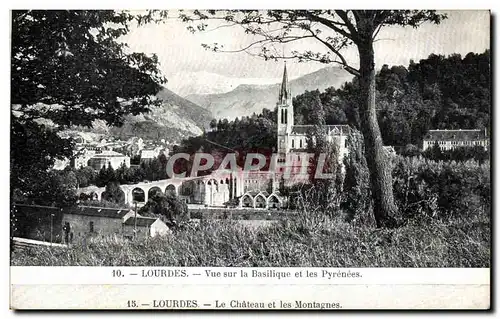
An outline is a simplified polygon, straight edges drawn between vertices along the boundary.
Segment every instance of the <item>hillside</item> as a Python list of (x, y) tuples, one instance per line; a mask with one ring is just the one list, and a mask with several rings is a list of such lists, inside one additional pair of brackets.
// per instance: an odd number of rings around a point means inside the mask
[(212, 94), (221, 94), (229, 92), (233, 90), (240, 85), (245, 84), (273, 84), (279, 82), (280, 78), (278, 73), (275, 79), (252, 78), (244, 76), (242, 77), (232, 77), (211, 72), (203, 71), (190, 72), (188, 71), (183, 71), (168, 76), (168, 81), (167, 88), (175, 92), (179, 95), (184, 97), (193, 94), (201, 95)]
[(170, 141), (177, 141), (188, 136), (193, 136), (202, 134), (204, 128), (212, 118), (211, 113), (205, 109), (200, 107), (194, 103), (183, 98), (169, 90), (165, 88), (157, 94), (164, 101), (160, 107), (151, 107), (151, 112), (135, 116), (127, 116), (124, 125), (118, 128), (114, 127), (110, 129), (110, 134), (125, 139), (132, 136), (142, 137), (144, 139), (159, 139), (164, 138)]
[[(214, 118), (225, 118), (232, 119), (236, 117), (248, 116), (254, 113), (260, 113), (263, 108), (274, 109), (279, 89), (279, 83), (268, 85), (240, 85), (230, 92), (222, 94), (190, 94), (185, 98), (210, 111)], [(300, 94), (307, 90), (323, 90), (332, 86), (338, 89), (343, 83), (352, 80), (352, 75), (340, 68), (336, 67), (327, 67), (290, 81), (291, 90), (293, 96)]]

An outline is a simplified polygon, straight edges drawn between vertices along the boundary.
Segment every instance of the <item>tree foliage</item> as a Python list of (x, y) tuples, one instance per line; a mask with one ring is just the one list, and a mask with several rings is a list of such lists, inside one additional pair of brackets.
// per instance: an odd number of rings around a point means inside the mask
[(368, 216), (367, 212), (370, 212), (371, 202), (371, 197), (369, 181), (369, 173), (364, 154), (362, 137), (357, 134), (353, 134), (348, 137), (348, 147), (349, 151), (348, 156), (344, 158), (345, 176), (343, 186), (343, 191), (341, 201), (341, 207), (345, 214), (347, 221), (366, 220)]
[[(193, 154), (199, 151), (212, 154), (215, 160), (214, 169), (218, 168), (227, 153), (236, 153), (237, 157), (237, 164), (243, 167), (247, 153), (259, 153), (269, 157), (275, 150), (277, 143), (276, 109), (272, 111), (264, 108), (261, 113), (250, 116), (238, 117), (231, 121), (226, 119), (222, 120), (212, 120), (210, 124), (211, 130), (200, 136), (195, 137), (191, 137), (182, 141), (180, 146), (174, 147), (173, 153), (182, 153)], [(192, 165), (192, 161), (177, 160), (174, 170), (176, 173), (185, 172), (189, 172)]]
[(119, 183), (115, 181), (110, 181), (106, 186), (105, 190), (102, 194), (102, 200), (105, 201), (114, 203), (119, 204), (124, 204), (125, 202), (125, 195), (123, 191), (121, 190), (120, 185)]
[[(28, 185), (44, 182), (36, 179), (54, 164), (54, 160), (72, 156), (71, 141), (61, 139), (57, 132), (72, 125), (91, 126), (94, 120), (101, 119), (112, 125), (119, 125), (123, 123), (123, 117), (128, 114), (137, 114), (148, 111), (148, 107), (160, 102), (153, 96), (161, 89), (161, 85), (165, 80), (159, 72), (157, 56), (149, 57), (141, 53), (129, 52), (125, 44), (120, 42), (120, 37), (126, 34), (134, 16), (126, 12), (104, 11), (82, 11), (14, 10), (12, 14), (11, 63), (11, 189), (27, 190)], [(42, 193), (33, 195), (40, 197)]]
[(153, 216), (162, 218), (166, 222), (170, 225), (175, 225), (181, 222), (189, 220), (189, 214), (186, 203), (180, 201), (175, 195), (169, 194), (165, 194), (157, 193), (148, 200), (148, 201), (139, 211), (139, 213), (145, 216)]
[[(491, 104), (490, 87), (490, 52), (488, 50), (481, 54), (469, 53), (463, 58), (455, 53), (447, 57), (433, 54), (417, 62), (412, 61), (408, 66), (393, 66), (383, 65), (376, 77), (377, 89), (377, 116), (384, 144), (405, 147), (410, 144), (422, 147), (423, 138), (429, 129), (489, 129)], [(359, 129), (359, 82), (355, 77), (351, 82), (345, 83), (340, 89), (328, 88), (324, 92), (312, 91), (297, 95), (294, 99), (295, 118), (298, 124), (315, 124), (311, 118), (313, 101), (318, 96), (325, 111), (325, 124), (346, 124)]]

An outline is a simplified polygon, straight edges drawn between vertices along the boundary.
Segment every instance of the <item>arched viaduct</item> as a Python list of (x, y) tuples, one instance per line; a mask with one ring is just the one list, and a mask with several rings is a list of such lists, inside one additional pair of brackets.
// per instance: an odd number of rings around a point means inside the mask
[[(134, 205), (136, 202), (138, 206), (144, 205), (156, 192), (160, 192), (164, 194), (171, 193), (177, 196), (182, 200), (189, 204), (197, 204), (215, 207), (222, 206), (228, 201), (235, 198), (239, 198), (238, 208), (260, 208), (264, 209), (281, 208), (283, 205), (283, 200), (278, 192), (274, 191), (270, 194), (266, 191), (248, 191), (248, 186), (253, 181), (248, 179), (247, 174), (239, 174), (229, 170), (216, 171), (209, 175), (197, 177), (176, 178), (160, 180), (151, 182), (143, 182), (131, 185), (121, 185), (120, 187), (123, 192), (125, 204)], [(92, 195), (92, 198), (100, 201), (106, 196), (104, 187), (89, 186), (89, 187), (78, 189), (77, 194), (81, 194)]]
[[(231, 171), (216, 171), (209, 175), (196, 177), (174, 178), (161, 180), (150, 182), (143, 182), (131, 185), (121, 185), (120, 187), (124, 194), (125, 203), (132, 205), (137, 202), (138, 206), (146, 203), (151, 196), (158, 192), (165, 194), (170, 193), (174, 194), (183, 200), (190, 204), (199, 204), (211, 206), (223, 206), (224, 203), (243, 194), (243, 190), (244, 184), (241, 175), (235, 174)], [(78, 189), (77, 194), (83, 194), (92, 195), (93, 199), (100, 200), (105, 196), (105, 187), (88, 186), (90, 187)]]

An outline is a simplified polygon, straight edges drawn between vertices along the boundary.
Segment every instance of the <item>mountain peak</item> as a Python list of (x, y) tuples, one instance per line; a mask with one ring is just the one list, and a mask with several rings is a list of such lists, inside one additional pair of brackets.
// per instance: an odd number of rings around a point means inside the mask
[[(280, 79), (271, 84), (240, 84), (234, 90), (220, 94), (190, 94), (185, 98), (208, 110), (210, 110), (215, 118), (225, 118), (232, 119), (236, 117), (248, 116), (254, 113), (260, 113), (263, 108), (274, 109), (279, 97), (279, 93)], [(288, 81), (288, 89), (290, 89), (293, 97), (304, 92), (318, 89), (323, 90), (329, 87), (339, 88), (345, 82), (352, 80), (352, 75), (340, 67), (329, 66), (316, 71)], [(293, 75), (289, 69), (287, 76)]]

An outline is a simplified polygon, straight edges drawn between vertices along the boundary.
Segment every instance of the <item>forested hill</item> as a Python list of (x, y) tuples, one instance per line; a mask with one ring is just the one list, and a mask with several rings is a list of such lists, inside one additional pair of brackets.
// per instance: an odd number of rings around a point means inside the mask
[[(383, 66), (377, 75), (377, 106), (379, 123), (385, 145), (404, 146), (408, 144), (420, 145), (423, 137), (429, 129), (458, 129), (489, 128), (491, 103), (490, 87), (491, 83), (490, 64), (490, 51), (480, 54), (470, 53), (463, 57), (455, 53), (447, 57), (440, 55), (432, 55), (416, 63), (412, 61), (409, 66)], [(294, 101), (296, 123), (310, 123), (311, 116), (318, 107), (324, 107), (327, 124), (344, 124), (359, 125), (359, 116), (356, 110), (358, 104), (359, 89), (356, 79), (337, 90), (330, 88), (323, 92), (313, 91), (297, 96)]]
[[(383, 66), (377, 75), (377, 105), (380, 128), (386, 145), (405, 146), (409, 144), (420, 146), (423, 137), (429, 129), (454, 129), (489, 128), (491, 103), (490, 88), (491, 79), (490, 68), (490, 51), (480, 54), (470, 53), (463, 57), (457, 54), (446, 57), (441, 55), (432, 55), (416, 63), (412, 61), (409, 66)], [(343, 85), (340, 89), (329, 88), (322, 92), (318, 90), (306, 92), (294, 98), (295, 124), (312, 124), (319, 108), (324, 108), (326, 124), (349, 124), (355, 127), (359, 125), (359, 115), (357, 111), (359, 88), (356, 79)], [(275, 111), (264, 110), (262, 114), (257, 114), (232, 121), (224, 120), (213, 121), (211, 125), (214, 131), (204, 136), (212, 141), (226, 146), (265, 149), (271, 149), (276, 146)], [(205, 142), (202, 137), (184, 141), (182, 148), (193, 150), (201, 148), (213, 149), (215, 145)]]
[[(250, 116), (254, 113), (260, 113), (265, 108), (273, 108), (277, 100), (280, 83), (266, 85), (251, 85), (247, 84), (241, 85), (229, 92), (220, 94), (195, 94), (189, 95), (185, 98), (212, 112), (214, 118), (226, 118), (232, 120), (237, 116)], [(293, 95), (300, 94), (306, 90), (325, 89), (332, 86), (338, 88), (347, 81), (352, 80), (352, 75), (343, 69), (338, 67), (326, 67), (290, 81), (289, 84)]]
[(135, 116), (131, 115), (126, 117), (124, 125), (120, 127), (114, 127), (110, 130), (112, 134), (126, 140), (134, 135), (146, 139), (166, 139), (170, 141), (180, 141), (183, 137), (200, 135), (211, 119), (211, 113), (203, 108), (179, 96), (170, 90), (164, 88), (156, 95), (164, 101), (159, 107), (151, 107), (151, 112)]

